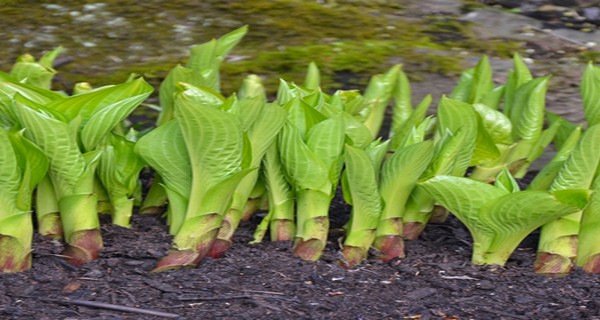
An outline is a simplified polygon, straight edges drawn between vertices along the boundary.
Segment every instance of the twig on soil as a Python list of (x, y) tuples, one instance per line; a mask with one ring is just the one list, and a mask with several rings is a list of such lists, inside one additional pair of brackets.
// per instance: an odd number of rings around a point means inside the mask
[(31, 297), (42, 301), (62, 304), (69, 305), (75, 305), (103, 309), (119, 311), (142, 314), (150, 315), (159, 317), (172, 318), (177, 318), (181, 317), (177, 314), (163, 312), (155, 310), (138, 308), (106, 303), (97, 302), (77, 299), (67, 300), (56, 299), (37, 297)]

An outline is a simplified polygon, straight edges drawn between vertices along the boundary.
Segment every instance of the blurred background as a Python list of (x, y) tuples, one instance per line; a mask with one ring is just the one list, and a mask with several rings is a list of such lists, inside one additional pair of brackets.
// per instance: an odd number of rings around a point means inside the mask
[(302, 82), (308, 62), (315, 61), (321, 69), (325, 90), (346, 89), (363, 89), (370, 76), (384, 71), (392, 65), (401, 63), (413, 81), (422, 83), (414, 91), (415, 96), (448, 92), (460, 71), (473, 66), (482, 54), (490, 55), (501, 79), (510, 65), (512, 52), (520, 52), (531, 64), (534, 71), (562, 74), (558, 86), (570, 86), (577, 81), (582, 62), (596, 59), (597, 23), (600, 19), (600, 1), (476, 1), (454, 0), (387, 1), (373, 0), (301, 0), (199, 1), (180, 0), (164, 1), (14, 1), (0, 0), (0, 70), (7, 72), (20, 54), (29, 53), (36, 57), (58, 46), (63, 46), (64, 50), (56, 62), (57, 75), (54, 89), (69, 91), (76, 82), (86, 81), (95, 86), (123, 82), (132, 72), (143, 76), (156, 86), (171, 68), (186, 61), (190, 46), (218, 37), (243, 25), (249, 25), (250, 31), (222, 66), (222, 87), (225, 94), (236, 91), (245, 75), (252, 73), (260, 75), (271, 93), (275, 91), (280, 77), (290, 81)]

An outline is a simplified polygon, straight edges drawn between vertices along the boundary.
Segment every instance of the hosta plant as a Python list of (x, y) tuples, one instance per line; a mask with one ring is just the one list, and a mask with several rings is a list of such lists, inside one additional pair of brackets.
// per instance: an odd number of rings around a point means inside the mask
[(0, 272), (18, 272), (28, 269), (31, 265), (31, 259), (33, 228), (31, 213), (32, 194), (35, 187), (45, 175), (48, 167), (48, 159), (39, 148), (31, 142), (23, 137), (22, 132), (9, 132), (2, 129), (0, 133), (0, 179), (0, 201), (2, 208), (0, 212)]
[[(503, 266), (521, 241), (530, 233), (537, 228), (555, 219), (580, 211), (587, 203), (589, 194), (587, 190), (568, 189), (551, 192), (545, 191), (519, 191), (516, 183), (512, 183), (509, 176), (509, 182), (498, 179), (496, 184), (492, 185), (462, 177), (444, 176), (438, 176), (421, 183), (418, 187), (426, 190), (432, 197), (456, 216), (469, 230), (473, 238), (473, 249), (472, 260), (473, 264), (496, 265)], [(503, 175), (510, 176), (507, 171), (503, 171)]]

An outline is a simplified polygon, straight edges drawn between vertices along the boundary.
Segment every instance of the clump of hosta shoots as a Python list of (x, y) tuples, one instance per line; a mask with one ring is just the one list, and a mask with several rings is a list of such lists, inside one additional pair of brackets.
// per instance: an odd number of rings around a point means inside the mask
[(518, 245), (526, 236), (537, 228), (553, 220), (579, 211), (587, 204), (590, 193), (586, 190), (567, 189), (552, 192), (527, 190), (522, 192), (506, 168), (496, 180), (495, 186), (463, 177), (443, 176), (438, 176), (423, 182), (418, 186), (429, 193), (432, 197), (456, 216), (467, 227), (473, 238), (473, 251), (472, 260), (473, 264), (492, 265), (504, 265)]

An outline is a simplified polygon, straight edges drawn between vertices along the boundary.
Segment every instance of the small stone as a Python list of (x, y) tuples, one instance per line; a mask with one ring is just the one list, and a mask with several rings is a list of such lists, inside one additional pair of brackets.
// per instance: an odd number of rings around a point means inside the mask
[(67, 294), (73, 293), (81, 288), (81, 284), (78, 282), (71, 282), (69, 283), (63, 287), (63, 292)]
[(436, 290), (438, 289), (427, 287), (419, 289), (413, 291), (406, 294), (406, 297), (411, 300), (416, 300), (424, 298), (434, 294), (438, 291)]
[(485, 280), (482, 281), (477, 284), (477, 286), (478, 288), (484, 290), (490, 290), (494, 289), (494, 286), (491, 281)]

